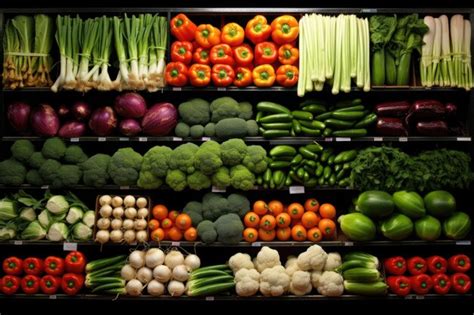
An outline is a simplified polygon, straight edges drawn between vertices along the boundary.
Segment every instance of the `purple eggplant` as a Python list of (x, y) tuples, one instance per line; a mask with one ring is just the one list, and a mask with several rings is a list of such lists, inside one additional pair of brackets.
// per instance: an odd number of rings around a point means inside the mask
[(449, 132), (448, 126), (446, 122), (441, 120), (438, 120), (434, 121), (421, 121), (416, 124), (416, 130), (419, 135), (428, 136), (446, 136), (450, 133)]
[(386, 136), (407, 136), (408, 134), (406, 129), (401, 119), (399, 118), (391, 118), (379, 117), (377, 121), (376, 130), (377, 135)]
[(410, 108), (410, 103), (406, 101), (398, 101), (394, 102), (388, 102), (380, 103), (375, 106), (375, 113), (376, 113), (378, 117), (404, 117), (408, 112)]
[(416, 121), (420, 119), (425, 120), (430, 120), (435, 119), (444, 118), (446, 114), (446, 106), (440, 102), (436, 100), (418, 100), (413, 103), (410, 109), (410, 113), (412, 118)]

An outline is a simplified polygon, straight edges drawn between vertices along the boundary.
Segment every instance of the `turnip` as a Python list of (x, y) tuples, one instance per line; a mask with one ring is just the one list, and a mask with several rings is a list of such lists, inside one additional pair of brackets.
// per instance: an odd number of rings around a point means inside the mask
[(123, 222), (121, 219), (116, 219), (118, 218), (111, 220), (111, 228), (114, 230), (120, 230), (122, 226)]
[(137, 278), (142, 284), (146, 284), (152, 280), (153, 278), (152, 270), (146, 267), (141, 267), (137, 272)]
[(147, 218), (149, 212), (147, 208), (140, 208), (137, 213), (137, 217), (141, 219)]
[(128, 195), (124, 198), (123, 202), (125, 207), (133, 207), (135, 204), (135, 200), (134, 196), (130, 195)]
[(148, 283), (147, 290), (148, 293), (153, 296), (160, 296), (164, 294), (165, 290), (165, 286), (161, 283), (156, 280), (153, 280)]
[(135, 219), (135, 218), (137, 215), (137, 210), (135, 208), (131, 207), (125, 209), (125, 217), (129, 219)]
[(110, 227), (111, 221), (110, 223), (110, 219), (106, 218), (100, 218), (97, 222), (97, 227), (101, 230), (106, 230)]
[(146, 252), (145, 259), (145, 265), (150, 268), (155, 268), (155, 267), (163, 264), (165, 258), (165, 254), (164, 253), (161, 249), (157, 248), (151, 248)]
[(146, 229), (147, 225), (147, 221), (144, 219), (137, 219), (136, 221), (135, 219), (134, 226), (135, 230), (140, 231)]
[(114, 218), (121, 219), (123, 216), (124, 215), (124, 211), (123, 207), (116, 207), (115, 209), (114, 207), (112, 214)]
[(136, 241), (136, 235), (134, 230), (128, 230), (124, 232), (124, 239), (126, 243), (130, 244)]
[(121, 270), (121, 276), (124, 280), (129, 281), (136, 278), (136, 270), (131, 265), (127, 264), (128, 265), (124, 265)]
[(141, 293), (143, 289), (143, 285), (142, 284), (139, 280), (135, 279), (131, 279), (126, 285), (126, 293), (132, 296), (139, 296)]
[(121, 197), (117, 196), (116, 196), (112, 198), (112, 205), (114, 208), (122, 206), (123, 203), (123, 199)]
[(112, 207), (109, 205), (105, 205), (100, 208), (99, 212), (101, 216), (101, 217), (105, 218), (109, 218), (112, 214)]
[(110, 205), (112, 200), (111, 196), (109, 195), (104, 195), (99, 198), (99, 204), (102, 206), (106, 205)]
[(118, 243), (122, 241), (123, 239), (123, 232), (120, 230), (115, 229), (110, 232), (110, 240), (115, 243)]
[(172, 273), (172, 277), (173, 279), (178, 281), (183, 282), (187, 281), (188, 277), (189, 277), (187, 269), (185, 265), (179, 265), (175, 267), (174, 266)]
[(123, 225), (123, 229), (128, 230), (134, 229), (134, 221), (130, 219), (125, 219), (123, 222), (122, 227)]
[(183, 283), (175, 280), (173, 280), (169, 282), (167, 289), (171, 296), (176, 297), (174, 296), (178, 297), (182, 295), (185, 291), (185, 287)]
[(187, 255), (184, 261), (184, 265), (187, 267), (189, 271), (192, 271), (199, 268), (201, 263), (200, 259), (197, 255), (193, 254), (188, 254), (190, 255)]
[(136, 202), (137, 207), (140, 208), (145, 208), (147, 206), (147, 202), (146, 198), (143, 197), (139, 197)]
[(105, 230), (99, 230), (96, 234), (96, 236), (95, 241), (96, 241), (102, 244), (107, 243), (109, 241), (110, 235), (109, 231)]
[(168, 282), (171, 278), (172, 273), (170, 269), (170, 268), (165, 265), (159, 265), (153, 269), (153, 278), (162, 283), (164, 283)]
[(147, 231), (141, 230), (143, 231), (140, 231), (136, 232), (136, 238), (137, 242), (141, 243), (145, 243), (148, 239), (148, 235)]
[(144, 266), (145, 264), (145, 253), (144, 251), (136, 250), (129, 255), (129, 264), (133, 267), (137, 269), (138, 269)]
[(171, 269), (172, 269), (177, 266), (180, 265), (184, 264), (184, 257), (182, 253), (177, 250), (172, 250), (166, 255), (164, 263), (167, 266)]

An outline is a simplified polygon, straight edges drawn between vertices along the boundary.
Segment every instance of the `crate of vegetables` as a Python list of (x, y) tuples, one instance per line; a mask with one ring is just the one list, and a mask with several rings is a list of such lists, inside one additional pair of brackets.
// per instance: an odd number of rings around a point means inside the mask
[(108, 242), (119, 243), (124, 242), (128, 244), (139, 243), (143, 243), (148, 241), (148, 230), (149, 208), (151, 204), (150, 198), (146, 196), (120, 195), (99, 195), (96, 200), (96, 217), (97, 221), (95, 227), (95, 241), (103, 244)]

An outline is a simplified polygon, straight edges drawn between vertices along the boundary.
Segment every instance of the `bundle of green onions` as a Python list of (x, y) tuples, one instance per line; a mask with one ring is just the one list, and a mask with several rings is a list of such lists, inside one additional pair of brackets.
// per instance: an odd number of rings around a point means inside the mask
[(446, 14), (436, 18), (427, 15), (424, 19), (424, 23), (428, 26), (429, 30), (422, 39), (426, 43), (422, 48), (422, 56), (420, 66), (421, 85), (428, 87), (436, 86), (447, 87), (457, 87), (469, 90), (474, 87), (473, 82), (470, 47), (471, 43), (471, 24), (469, 20), (464, 20), (462, 15), (458, 15), (451, 16), (450, 26)]
[(300, 28), (299, 45), (300, 51), (298, 88), (297, 89), (298, 96), (303, 96), (306, 92), (322, 90), (327, 80), (332, 86), (332, 94), (338, 94), (340, 90), (348, 93), (351, 89), (351, 79), (354, 79), (357, 86), (365, 91), (370, 91), (369, 42), (369, 28), (367, 19), (358, 18), (354, 15), (324, 16), (318, 14), (304, 15), (299, 22)]
[(5, 29), (5, 34), (3, 42), (4, 53), (3, 74), (3, 83), (5, 87), (13, 89), (24, 87), (43, 87), (51, 85), (50, 71), (52, 66), (52, 59), (49, 54), (52, 46), (53, 38), (53, 22), (51, 17), (41, 14), (32, 17), (30, 16), (19, 15), (7, 21)]

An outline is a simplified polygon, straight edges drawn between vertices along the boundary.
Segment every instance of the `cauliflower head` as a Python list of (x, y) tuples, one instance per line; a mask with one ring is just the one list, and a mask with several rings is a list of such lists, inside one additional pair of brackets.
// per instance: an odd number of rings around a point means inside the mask
[(241, 269), (255, 269), (255, 267), (251, 259), (250, 255), (242, 253), (237, 253), (230, 257), (229, 261), (228, 263), (234, 274), (235, 275)]
[(343, 278), (340, 274), (333, 271), (324, 271), (320, 277), (319, 281), (319, 285), (317, 288), (318, 292), (323, 295), (332, 297), (335, 296), (342, 296), (344, 289), (343, 281), (344, 282)]
[(290, 292), (298, 296), (306, 295), (306, 294), (310, 293), (312, 289), (311, 276), (309, 272), (306, 271), (296, 270), (291, 277), (290, 287), (289, 288)]
[(290, 277), (286, 274), (284, 266), (278, 265), (271, 268), (267, 268), (261, 272), (260, 279), (260, 292), (265, 296), (280, 296), (284, 294), (288, 291), (290, 283)]
[(271, 247), (265, 246), (259, 251), (259, 252), (256, 257), (255, 261), (255, 265), (256, 269), (260, 272), (262, 272), (266, 269), (271, 268), (277, 266), (281, 266), (280, 257), (278, 251), (270, 248)]
[(319, 271), (323, 270), (327, 259), (327, 254), (320, 245), (313, 245), (304, 252), (299, 255), (297, 261), (298, 266), (301, 270), (306, 271), (312, 270)]

